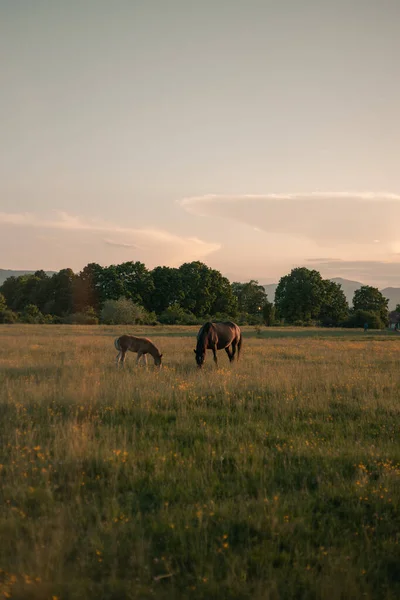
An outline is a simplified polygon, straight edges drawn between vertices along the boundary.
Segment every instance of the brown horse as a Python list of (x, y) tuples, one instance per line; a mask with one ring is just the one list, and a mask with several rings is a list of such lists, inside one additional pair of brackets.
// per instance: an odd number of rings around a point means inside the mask
[(147, 338), (143, 338), (126, 335), (124, 335), (114, 340), (115, 347), (118, 351), (118, 354), (116, 358), (117, 367), (121, 361), (123, 366), (127, 351), (136, 352), (137, 356), (136, 364), (138, 364), (141, 357), (143, 357), (144, 364), (147, 365), (147, 354), (149, 354), (153, 357), (155, 365), (161, 367), (161, 359), (163, 355), (159, 352), (158, 348)]
[(242, 337), (240, 328), (234, 322), (207, 322), (200, 328), (197, 338), (197, 345), (194, 351), (196, 357), (196, 361), (199, 368), (203, 366), (205, 359), (206, 349), (212, 349), (215, 364), (218, 365), (216, 350), (225, 349), (231, 363), (234, 359), (237, 348), (237, 357), (239, 358), (242, 342)]

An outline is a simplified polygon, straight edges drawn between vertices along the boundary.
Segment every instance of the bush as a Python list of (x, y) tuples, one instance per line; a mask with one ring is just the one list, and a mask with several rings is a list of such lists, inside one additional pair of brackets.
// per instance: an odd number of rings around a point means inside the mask
[(62, 322), (66, 324), (89, 325), (96, 325), (99, 323), (99, 319), (95, 316), (89, 314), (85, 312), (79, 312), (77, 313), (73, 313), (62, 319)]
[(263, 318), (262, 313), (255, 315), (243, 312), (242, 312), (240, 313), (239, 313), (235, 320), (235, 321), (238, 325), (245, 326), (245, 325), (260, 326), (263, 324)]
[(82, 311), (70, 314), (63, 318), (62, 318), (61, 322), (67, 324), (90, 325), (97, 325), (99, 322), (99, 320), (95, 310), (93, 307), (89, 306)]
[(159, 315), (159, 322), (163, 324), (172, 325), (194, 325), (199, 323), (201, 321), (190, 312), (185, 311), (184, 309), (177, 304), (173, 304), (169, 307)]
[(7, 306), (5, 297), (1, 292), (0, 295), (0, 312), (3, 312), (7, 310)]
[(351, 313), (346, 321), (341, 324), (342, 327), (351, 328), (363, 328), (365, 323), (368, 323), (368, 327), (371, 329), (383, 329), (384, 325), (378, 313), (373, 311), (366, 311), (361, 309), (357, 309)]
[(105, 324), (148, 324), (154, 317), (149, 315), (143, 307), (126, 298), (123, 297), (117, 300), (106, 300), (103, 305), (100, 315), (101, 322)]
[(213, 316), (212, 316), (210, 320), (213, 321), (225, 322), (228, 321), (235, 321), (236, 317), (234, 319), (232, 316), (225, 313), (217, 313)]
[(16, 313), (11, 310), (7, 309), (3, 309), (1, 310), (0, 311), (0, 323), (3, 324), (10, 324), (15, 323), (18, 321), (18, 317)]
[(41, 324), (47, 322), (44, 316), (35, 304), (28, 304), (20, 314), (19, 318), (20, 322), (24, 323), (33, 324)]

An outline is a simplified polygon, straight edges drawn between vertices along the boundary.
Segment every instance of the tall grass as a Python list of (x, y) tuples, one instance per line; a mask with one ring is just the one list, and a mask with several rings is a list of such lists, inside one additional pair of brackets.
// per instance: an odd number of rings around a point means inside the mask
[(135, 599), (140, 598), (269, 599), (364, 598), (394, 599), (400, 597), (400, 444), (399, 440), (400, 384), (400, 336), (315, 331), (269, 336), (247, 329), (241, 361), (230, 367), (225, 352), (219, 352), (219, 370), (214, 369), (211, 353), (202, 372), (196, 368), (193, 350), (196, 329), (134, 328), (136, 334), (148, 333), (165, 355), (163, 371), (134, 366), (136, 355), (128, 355), (125, 370), (116, 371), (113, 339), (124, 330), (110, 327), (1, 326), (0, 331), (0, 477), (0, 596), (21, 599)]

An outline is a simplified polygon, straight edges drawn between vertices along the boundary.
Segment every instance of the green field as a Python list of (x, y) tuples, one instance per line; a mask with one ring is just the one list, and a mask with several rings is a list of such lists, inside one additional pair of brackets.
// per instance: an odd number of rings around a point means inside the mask
[[(219, 370), (215, 370), (210, 352), (203, 372), (196, 368), (193, 351), (197, 328), (143, 328), (0, 325), (0, 597), (21, 599), (200, 599), (396, 599), (400, 597), (400, 334), (392, 333), (305, 329), (245, 330), (241, 361), (230, 366), (225, 352), (219, 352)], [(150, 336), (164, 354), (164, 367), (159, 373), (153, 368), (135, 367), (136, 355), (128, 355), (125, 370), (116, 371), (113, 339), (126, 331)]]

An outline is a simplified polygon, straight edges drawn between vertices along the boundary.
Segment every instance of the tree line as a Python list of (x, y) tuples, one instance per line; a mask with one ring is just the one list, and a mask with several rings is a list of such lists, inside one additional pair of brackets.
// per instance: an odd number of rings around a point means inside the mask
[(280, 279), (275, 296), (275, 303), (270, 302), (263, 286), (254, 280), (245, 283), (231, 282), (218, 271), (196, 260), (174, 268), (159, 266), (150, 271), (142, 262), (129, 262), (103, 267), (96, 263), (90, 263), (77, 273), (65, 268), (49, 277), (43, 270), (27, 275), (9, 277), (0, 288), (0, 322), (53, 323), (109, 324), (130, 323), (155, 324), (196, 324), (211, 318), (221, 320), (234, 319), (240, 324), (264, 325), (285, 324), (360, 327), (366, 322), (372, 328), (380, 328), (388, 324), (388, 302), (376, 288), (364, 286), (355, 293), (351, 309), (340, 285), (322, 278), (318, 271), (298, 267)]

